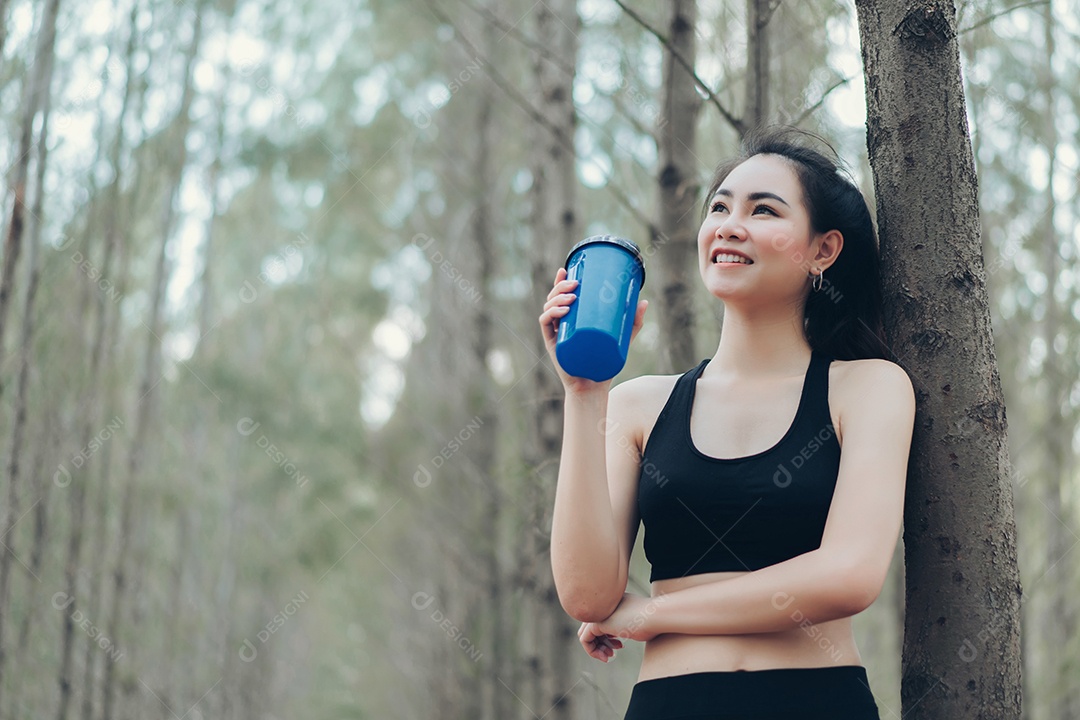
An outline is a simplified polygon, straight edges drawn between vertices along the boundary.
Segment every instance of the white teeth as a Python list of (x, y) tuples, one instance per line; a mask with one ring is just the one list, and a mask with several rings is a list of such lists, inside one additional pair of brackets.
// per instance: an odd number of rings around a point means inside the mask
[(745, 264), (752, 264), (749, 260), (741, 256), (721, 253), (714, 259), (714, 263), (725, 262), (737, 262)]

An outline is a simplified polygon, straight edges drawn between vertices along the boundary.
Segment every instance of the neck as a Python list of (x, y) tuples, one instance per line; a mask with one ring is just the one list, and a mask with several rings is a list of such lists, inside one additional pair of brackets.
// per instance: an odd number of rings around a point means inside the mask
[(707, 368), (708, 373), (747, 379), (786, 376), (803, 373), (812, 350), (803, 331), (803, 307), (783, 307), (768, 312), (756, 307), (750, 312), (736, 305), (726, 305), (718, 348)]

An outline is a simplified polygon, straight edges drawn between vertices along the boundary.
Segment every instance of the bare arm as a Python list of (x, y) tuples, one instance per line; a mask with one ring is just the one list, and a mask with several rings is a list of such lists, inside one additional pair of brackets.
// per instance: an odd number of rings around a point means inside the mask
[[(629, 562), (639, 523), (636, 507), (638, 464), (638, 444), (632, 411), (634, 403), (630, 380), (611, 389), (611, 381), (597, 383), (569, 376), (559, 367), (554, 348), (558, 319), (573, 299), (566, 296), (570, 288), (563, 283), (566, 271), (560, 268), (540, 322), (552, 360), (565, 388), (563, 441), (555, 497), (550, 540), (552, 571), (560, 603), (570, 616), (583, 622), (603, 619), (617, 608), (627, 585)], [(647, 301), (640, 301), (631, 340), (641, 327)]]
[(551, 561), (557, 590), (564, 609), (575, 619), (601, 618), (615, 608), (626, 586), (626, 572), (623, 565), (607, 478), (605, 440), (602, 430), (606, 422), (609, 398), (607, 392), (594, 394), (568, 394), (565, 399), (563, 445), (556, 490), (551, 535)]

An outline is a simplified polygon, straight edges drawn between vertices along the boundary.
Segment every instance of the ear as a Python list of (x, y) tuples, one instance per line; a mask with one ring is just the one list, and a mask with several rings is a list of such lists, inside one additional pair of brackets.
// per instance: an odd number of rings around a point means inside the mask
[(813, 256), (813, 260), (816, 265), (825, 269), (835, 262), (839, 255), (842, 249), (844, 240), (841, 232), (834, 229), (822, 234), (818, 236), (817, 248)]

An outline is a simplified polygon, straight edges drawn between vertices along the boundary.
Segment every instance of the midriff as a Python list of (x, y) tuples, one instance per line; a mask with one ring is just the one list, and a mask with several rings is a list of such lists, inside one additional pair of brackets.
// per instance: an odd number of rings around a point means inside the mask
[[(638, 681), (695, 672), (862, 665), (862, 660), (855, 643), (851, 617), (813, 624), (805, 621), (790, 630), (766, 633), (722, 635), (661, 634), (646, 642)], [(651, 591), (652, 597), (702, 584), (745, 575), (745, 571), (733, 572), (717, 572), (653, 581)]]

